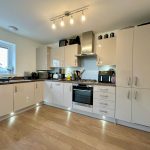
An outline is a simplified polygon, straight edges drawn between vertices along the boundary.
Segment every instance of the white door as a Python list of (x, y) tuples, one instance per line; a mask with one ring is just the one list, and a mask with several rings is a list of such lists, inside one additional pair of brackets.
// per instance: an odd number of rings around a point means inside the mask
[(133, 79), (134, 77), (133, 87), (142, 88), (150, 88), (150, 75), (149, 77), (150, 71), (150, 66), (149, 68), (150, 60), (150, 25), (143, 25), (145, 26), (136, 27), (135, 29), (134, 36), (134, 40), (133, 57)]
[(58, 47), (60, 48), (55, 48), (51, 49), (51, 67), (64, 67), (64, 62), (65, 64), (64, 59), (64, 47)]
[(106, 39), (98, 40), (96, 46), (97, 59), (97, 63), (98, 67), (100, 65), (115, 65), (116, 63), (116, 38), (110, 38)]
[(52, 89), (53, 87), (52, 82), (48, 81), (45, 81), (44, 86), (44, 101), (49, 104), (52, 104), (52, 99), (53, 101), (52, 97), (52, 93), (53, 95)]
[(64, 83), (63, 87), (64, 91), (64, 106), (67, 107), (72, 108), (72, 84), (70, 83)]
[(79, 45), (77, 44), (73, 44), (75, 45), (69, 45), (65, 46), (65, 67), (77, 67), (78, 65), (76, 54), (77, 56), (79, 49)]
[(41, 80), (41, 82), (36, 82), (35, 85), (35, 101), (36, 103), (44, 101), (43, 100), (43, 96), (44, 88), (44, 84)]
[(26, 101), (24, 89), (24, 83), (19, 83), (21, 84), (14, 84), (14, 111), (17, 111), (18, 110), (26, 107)]
[(133, 42), (133, 38), (134, 28), (129, 28), (131, 29), (126, 29), (118, 31), (117, 36), (116, 54), (116, 82), (117, 86), (127, 87), (131, 87), (132, 83), (132, 54)]
[(133, 123), (142, 124), (140, 125), (150, 126), (150, 89), (137, 89), (133, 88), (132, 101), (132, 119)]
[(132, 104), (131, 99), (132, 99), (131, 88), (129, 88), (117, 87), (116, 90), (116, 109), (115, 118), (121, 120), (129, 122), (131, 122), (131, 105), (132, 107), (131, 102)]
[(24, 94), (26, 102), (26, 107), (30, 106), (35, 104), (35, 99), (34, 95), (35, 91), (35, 86), (34, 82), (29, 82), (31, 83), (24, 83)]
[(13, 85), (0, 85), (0, 116), (6, 115), (12, 112), (13, 112)]
[(57, 105), (63, 106), (63, 100), (64, 102), (63, 97), (63, 83), (57, 82), (53, 82), (52, 85), (52, 91), (53, 95), (52, 93), (53, 103)]

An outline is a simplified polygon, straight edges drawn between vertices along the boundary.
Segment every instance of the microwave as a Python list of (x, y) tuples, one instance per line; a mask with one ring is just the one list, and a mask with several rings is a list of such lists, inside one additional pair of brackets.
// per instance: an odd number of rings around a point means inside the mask
[(113, 80), (111, 80), (113, 75), (115, 75), (115, 72), (113, 71), (99, 71), (98, 74), (98, 82), (107, 83), (113, 83), (111, 81)]

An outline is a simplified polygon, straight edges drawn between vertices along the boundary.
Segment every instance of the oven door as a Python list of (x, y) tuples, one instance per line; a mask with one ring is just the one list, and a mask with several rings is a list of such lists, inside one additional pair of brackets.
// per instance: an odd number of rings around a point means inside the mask
[(73, 102), (81, 103), (84, 104), (93, 105), (93, 87), (81, 86), (73, 86)]

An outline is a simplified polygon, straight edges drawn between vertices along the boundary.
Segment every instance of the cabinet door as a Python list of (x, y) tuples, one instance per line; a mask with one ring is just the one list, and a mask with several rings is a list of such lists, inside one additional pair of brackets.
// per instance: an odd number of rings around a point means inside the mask
[(97, 55), (97, 65), (115, 65), (116, 63), (116, 38), (110, 38), (106, 39), (98, 40), (97, 43), (96, 51)]
[(52, 88), (52, 82), (48, 81), (45, 81), (44, 86), (44, 101), (49, 104), (52, 104), (52, 93), (53, 95)]
[(64, 83), (63, 90), (64, 88), (64, 106), (67, 107), (72, 108), (72, 84), (70, 83)]
[(14, 87), (14, 111), (17, 111), (18, 110), (26, 107), (26, 100), (24, 90), (24, 84), (22, 83), (18, 84), (15, 84)]
[(78, 65), (76, 54), (77, 55), (79, 51), (79, 45), (77, 44), (73, 44), (75, 45), (71, 45), (65, 46), (65, 67), (77, 67)]
[(133, 100), (132, 101), (132, 119), (133, 123), (142, 124), (140, 125), (150, 126), (150, 89), (135, 89), (134, 87), (132, 97)]
[(42, 46), (44, 47), (38, 48), (36, 50), (36, 70), (46, 70), (50, 69), (50, 48), (48, 47)]
[(52, 90), (53, 96), (52, 94), (53, 102), (54, 104), (62, 106), (63, 104), (63, 83), (55, 82), (53, 82), (52, 85)]
[(35, 99), (34, 95), (35, 91), (35, 87), (34, 82), (30, 82), (32, 83), (25, 83), (24, 86), (24, 92), (26, 104), (26, 107), (30, 106), (35, 104)]
[(132, 53), (133, 41), (133, 37), (134, 29), (132, 28), (128, 29), (126, 29), (118, 31), (117, 36), (116, 54), (116, 82), (117, 86), (130, 87), (131, 87), (132, 83)]
[(55, 48), (51, 49), (51, 66), (54, 67), (64, 67), (64, 47), (58, 47), (60, 48)]
[(131, 122), (131, 98), (132, 100), (131, 88), (127, 88), (117, 87), (116, 90), (116, 109), (115, 118), (117, 118), (117, 119), (129, 122)]
[(150, 88), (150, 76), (149, 78), (150, 70), (150, 66), (149, 68), (150, 60), (150, 25), (143, 25), (145, 26), (136, 27), (135, 29), (134, 36), (134, 40), (133, 57), (133, 77), (134, 81), (133, 83), (133, 87), (144, 88)]
[(41, 102), (43, 101), (43, 97), (44, 87), (44, 83), (42, 82), (36, 82), (35, 85), (35, 101), (36, 103)]
[(13, 85), (0, 85), (0, 116), (6, 115), (12, 112), (13, 112)]

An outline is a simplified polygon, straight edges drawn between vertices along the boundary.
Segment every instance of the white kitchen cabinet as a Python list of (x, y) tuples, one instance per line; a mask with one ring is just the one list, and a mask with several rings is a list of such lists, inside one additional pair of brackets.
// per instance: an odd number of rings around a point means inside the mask
[(115, 112), (115, 87), (103, 86), (94, 86), (93, 99), (93, 113), (98, 114), (102, 115), (100, 116), (105, 116), (114, 118)]
[(146, 126), (150, 126), (150, 89), (139, 89), (133, 88), (132, 99), (132, 122), (138, 124), (144, 125)]
[(0, 85), (0, 117), (8, 114), (12, 112), (13, 112), (13, 85)]
[(52, 88), (53, 86), (52, 87), (53, 82), (49, 81), (45, 81), (44, 86), (44, 101), (49, 104), (52, 104), (53, 100), (53, 96), (52, 98), (53, 94)]
[(51, 63), (51, 67), (64, 67), (65, 64), (64, 59), (64, 49), (66, 48), (62, 47), (57, 47), (59, 48), (52, 48), (51, 51), (50, 55)]
[(149, 78), (150, 68), (149, 66), (150, 62), (150, 23), (149, 25), (139, 26), (140, 27), (135, 27), (134, 38), (133, 55), (133, 87), (142, 88), (149, 88), (150, 90), (150, 76)]
[(35, 92), (34, 89), (34, 82), (29, 82), (31, 83), (24, 83), (14, 84), (14, 111), (16, 111), (22, 109), (31, 105), (35, 104), (34, 93)]
[(98, 66), (105, 65), (115, 65), (116, 63), (116, 38), (114, 37), (115, 38), (110, 38), (99, 40), (97, 40), (96, 48), (97, 60), (97, 64)]
[(53, 101), (52, 99), (53, 104), (54, 104), (58, 105), (63, 106), (64, 101), (63, 98), (63, 83), (59, 82), (53, 82), (52, 85), (52, 97)]
[(128, 122), (131, 122), (131, 109), (132, 97), (131, 88), (117, 87), (116, 88), (116, 107), (115, 118), (121, 120)]
[(39, 82), (35, 82), (35, 102), (38, 103), (43, 101), (44, 85), (44, 82), (42, 81), (37, 81)]
[(132, 85), (132, 54), (133, 42), (133, 38), (134, 28), (128, 28), (130, 29), (126, 29), (118, 31), (117, 35), (116, 52), (116, 84), (117, 86), (126, 87), (131, 87)]
[(78, 67), (78, 61), (76, 56), (79, 52), (80, 46), (77, 44), (73, 44), (75, 45), (69, 45), (65, 46), (65, 67)]
[(41, 47), (36, 49), (36, 70), (49, 70), (50, 68), (50, 48), (45, 46)]
[(64, 103), (63, 104), (65, 107), (72, 108), (72, 83), (64, 83), (63, 85), (64, 93), (63, 100), (64, 98)]

